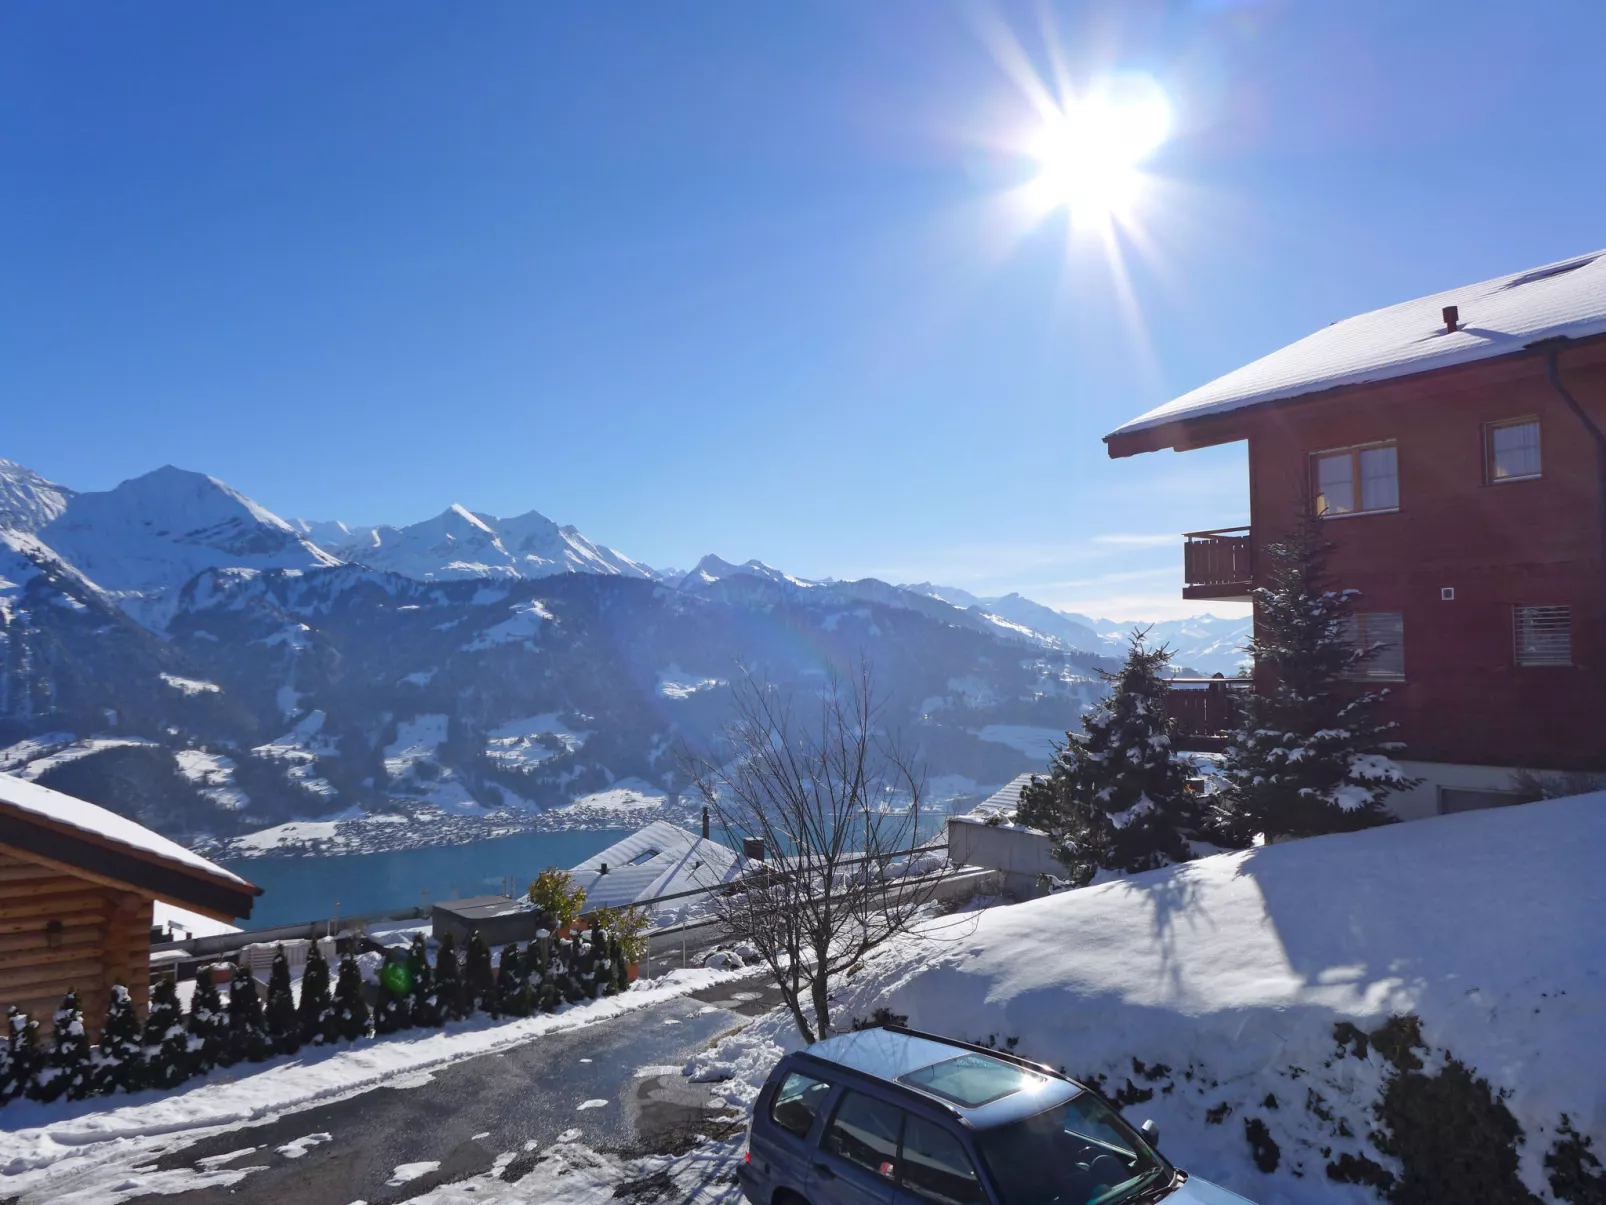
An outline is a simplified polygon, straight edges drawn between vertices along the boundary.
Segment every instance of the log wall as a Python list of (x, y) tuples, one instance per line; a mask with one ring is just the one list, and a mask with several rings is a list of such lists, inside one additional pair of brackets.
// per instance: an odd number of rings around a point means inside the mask
[[(94, 882), (6, 853), (0, 853), (0, 1011), (14, 1004), (31, 1014), (48, 1033), (54, 1013), (67, 989), (78, 989), (87, 1026), (92, 1036), (97, 1036), (114, 983), (125, 984), (143, 1014), (149, 991), (149, 957), (152, 898)], [(59, 939), (52, 944), (50, 922), (61, 921)]]

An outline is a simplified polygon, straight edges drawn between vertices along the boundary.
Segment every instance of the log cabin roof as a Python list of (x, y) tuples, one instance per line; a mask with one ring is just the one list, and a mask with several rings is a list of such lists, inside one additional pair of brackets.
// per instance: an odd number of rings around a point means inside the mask
[[(1606, 334), (1606, 251), (1599, 251), (1405, 302), (1339, 321), (1132, 419), (1105, 437), (1110, 456), (1116, 457), (1191, 443), (1181, 428), (1198, 420), (1348, 386), (1372, 383), (1510, 354), (1551, 338), (1581, 339)], [(1455, 330), (1446, 327), (1445, 309), (1457, 307)]]
[(253, 901), (262, 889), (135, 822), (99, 806), (7, 774), (0, 774), (0, 846), (99, 882), (110, 882), (222, 919), (249, 916)]

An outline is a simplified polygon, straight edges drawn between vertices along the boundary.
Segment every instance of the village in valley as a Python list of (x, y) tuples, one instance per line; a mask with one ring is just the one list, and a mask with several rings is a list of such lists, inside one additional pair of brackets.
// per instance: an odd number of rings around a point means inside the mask
[[(941, 560), (913, 517), (942, 487), (865, 479), (835, 539), (851, 572), (636, 557), (529, 510), (512, 519), (454, 504), (399, 526), (286, 518), (221, 479), (99, 448), (80, 465), (85, 489), (0, 458), (0, 1201), (117, 1204), (296, 1201), (308, 1205), (1600, 1205), (1606, 1199), (1606, 255), (1585, 243), (1391, 250), (1379, 281), (1295, 256), (1186, 287), (1283, 300), (1223, 351), (1160, 324), (1166, 389), (1097, 336), (1042, 380), (1011, 359), (1014, 386), (1074, 397), (1054, 459), (943, 423), (973, 421), (966, 373), (1004, 372), (996, 324), (971, 317), (977, 363), (908, 376), (933, 425), (882, 463), (946, 456), (994, 470), (962, 507), (1083, 489), (1071, 538), (980, 537)], [(1080, 37), (1116, 31), (1182, 63), (1184, 47), (1261, 88), (1288, 86), (1244, 46), (1301, 47), (1311, 70), (1349, 51), (1276, 6), (1066, 6), (1032, 43), (1001, 10), (921, 45), (1004, 73), (1045, 126), (1009, 190), (972, 164), (966, 187), (1036, 206), (1021, 258), (1063, 257), (1065, 296), (1148, 297), (1145, 236), (1165, 226), (1165, 147), (1203, 138), (1218, 157), (1277, 145), (1271, 112), (1251, 120), (1185, 67), (1086, 74)], [(768, 164), (708, 78), (648, 46), (692, 51), (666, 13), (630, 34), (574, 17), (398, 14), (391, 48), (414, 64), (453, 65), (456, 96), (529, 85), (507, 47), (676, 80), (684, 94), (592, 150), (542, 123), (543, 146), (593, 182), (576, 192), (533, 167), (544, 220), (594, 249), (583, 266), (542, 233), (538, 257), (573, 292), (557, 326), (602, 304), (615, 228), (584, 213), (633, 147), (669, 174), (620, 323), (683, 375), (691, 366), (655, 343), (630, 309), (667, 289), (652, 264), (701, 247), (691, 310), (760, 272), (710, 198), (640, 147), (702, 146), (708, 124)], [(852, 18), (874, 47), (832, 43), (843, 16), (777, 16), (811, 51), (780, 48), (730, 9), (696, 43), (721, 72), (770, 54), (776, 90), (811, 100), (764, 111), (815, 156), (822, 194), (763, 194), (796, 238), (864, 147), (810, 140), (838, 120), (815, 73), (892, 71), (901, 88), (930, 79), (889, 47), (916, 10)], [(793, 532), (800, 564), (821, 520), (796, 515), (852, 499), (847, 477), (808, 480), (813, 402), (763, 418), (750, 397), (698, 436), (741, 428), (742, 505), (696, 505), (609, 477), (662, 540), (712, 516), (749, 531)], [(196, 10), (196, 47), (260, 31), (238, 96), (180, 51), (232, 121), (312, 150), (321, 113), (264, 118), (257, 89), (290, 26), (261, 14), (214, 26)], [(396, 496), (433, 500), (453, 458), (510, 515), (534, 487), (457, 414), (409, 412), (439, 447), (441, 482), (426, 473)], [(598, 354), (561, 377), (609, 431), (657, 419), (609, 400)], [(379, 147), (394, 128), (347, 95), (326, 95), (332, 145)], [(287, 489), (271, 453), (170, 433), (184, 457), (211, 455)], [(81, 74), (58, 18), (34, 13), (23, 42), (42, 60)], [(68, 440), (72, 422), (0, 422), (0, 436), (32, 452)], [(1210, 144), (1179, 98), (1234, 113), (1232, 138)], [(1387, 24), (1361, 16), (1390, 96), (1417, 96), (1380, 48)], [(507, 216), (473, 189), (411, 206)], [(351, 172), (433, 171), (395, 148)], [(418, 78), (368, 63), (372, 85), (410, 98)], [(353, 467), (391, 436), (299, 461)], [(1044, 331), (1094, 322), (1080, 302), (1045, 310)], [(675, 321), (766, 320), (741, 303)], [(601, 445), (543, 449), (542, 475)], [(856, 402), (855, 443), (892, 421)], [(277, 268), (242, 260), (227, 270), (268, 285)], [(1125, 284), (1072, 273), (1088, 255)]]

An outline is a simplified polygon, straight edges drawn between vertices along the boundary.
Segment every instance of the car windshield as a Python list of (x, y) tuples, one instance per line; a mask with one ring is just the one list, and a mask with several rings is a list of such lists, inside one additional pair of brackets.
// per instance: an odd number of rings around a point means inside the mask
[(975, 1139), (1006, 1205), (1116, 1205), (1169, 1180), (1173, 1169), (1130, 1126), (1091, 1093), (1084, 1091), (1070, 1100), (1022, 1120), (978, 1133)]

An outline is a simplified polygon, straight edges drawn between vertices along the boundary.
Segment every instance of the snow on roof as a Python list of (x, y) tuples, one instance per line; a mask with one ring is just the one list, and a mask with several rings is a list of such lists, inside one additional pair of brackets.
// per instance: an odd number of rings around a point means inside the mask
[[(1380, 381), (1513, 353), (1537, 341), (1557, 337), (1581, 338), (1606, 333), (1606, 251), (1598, 251), (1545, 266), (1454, 289), (1342, 320), (1139, 416), (1105, 437), (1107, 441), (1182, 420), (1195, 419), (1341, 386)], [(1456, 331), (1447, 331), (1442, 310), (1454, 304), (1460, 312)]]
[[(586, 908), (644, 903), (663, 896), (724, 883), (734, 876), (739, 858), (735, 851), (713, 840), (700, 837), (666, 820), (653, 822), (571, 869), (570, 873), (586, 893)], [(599, 873), (603, 864), (607, 866), (606, 874)]]
[(68, 826), (82, 830), (141, 853), (180, 863), (211, 876), (249, 887), (246, 881), (178, 844), (131, 820), (99, 806), (38, 784), (0, 773), (0, 802)]
[(995, 815), (1007, 820), (1013, 817), (1019, 806), (1021, 790), (1032, 780), (1033, 773), (1029, 772), (1017, 776), (996, 792), (976, 805), (968, 815), (975, 818), (984, 819)]

